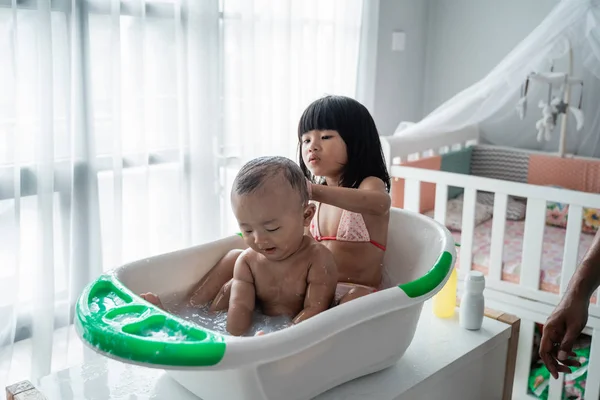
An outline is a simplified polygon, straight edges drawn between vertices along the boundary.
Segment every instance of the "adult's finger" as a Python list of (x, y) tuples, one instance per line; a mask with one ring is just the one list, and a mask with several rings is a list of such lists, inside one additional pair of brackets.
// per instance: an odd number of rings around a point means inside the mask
[(540, 343), (539, 353), (545, 353), (556, 354), (558, 350), (558, 344), (562, 343), (564, 335), (564, 329), (558, 329), (553, 326), (556, 324), (548, 324), (543, 328), (542, 335)]
[(542, 360), (554, 378), (557, 379), (559, 373), (572, 373), (571, 367), (579, 367), (581, 364), (576, 360), (571, 359), (567, 359), (563, 361), (558, 360), (553, 353), (544, 353), (542, 356)]
[(559, 372), (563, 372), (564, 368), (559, 364), (555, 357), (557, 349), (554, 343), (560, 343), (562, 338), (561, 332), (558, 332), (552, 325), (554, 324), (547, 324), (542, 331), (542, 336), (540, 344), (539, 355), (553, 377), (557, 380)]
[[(567, 325), (567, 332), (565, 332), (565, 335), (560, 343), (560, 350), (559, 355), (564, 355), (566, 359), (566, 357), (569, 352), (573, 350), (573, 345), (579, 336), (581, 332), (580, 330), (576, 328), (571, 325)], [(566, 352), (562, 354), (561, 352)]]
[(581, 365), (581, 364), (578, 360), (572, 359), (567, 359), (562, 361), (560, 360), (558, 361), (562, 364), (571, 367), (580, 367)]
[(559, 364), (558, 368), (558, 372), (569, 374), (573, 372), (569, 366)]
[(554, 358), (550, 353), (540, 353), (541, 358), (551, 375), (556, 379), (558, 378), (559, 369), (561, 366)]
[[(566, 365), (572, 367), (580, 367), (581, 363), (578, 361), (578, 357), (576, 353), (572, 351), (568, 352), (568, 353), (561, 350), (558, 355), (557, 359), (560, 365), (561, 364)], [(565, 354), (560, 354), (563, 353)]]

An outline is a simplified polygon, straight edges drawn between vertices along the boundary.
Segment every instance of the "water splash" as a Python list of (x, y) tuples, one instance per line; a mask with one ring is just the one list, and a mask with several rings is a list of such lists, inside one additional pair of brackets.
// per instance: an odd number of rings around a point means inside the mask
[[(200, 307), (190, 305), (188, 302), (164, 304), (167, 311), (188, 321), (196, 324), (202, 327), (224, 335), (229, 335), (226, 329), (227, 317), (227, 312), (210, 312), (208, 305)], [(264, 315), (258, 308), (253, 312), (252, 324), (249, 330), (242, 336), (253, 336), (260, 331), (268, 333), (283, 329), (291, 325), (291, 318), (287, 316), (279, 316), (273, 317)]]
[(165, 327), (160, 328), (162, 329), (156, 330), (150, 328), (145, 330), (141, 332), (143, 336), (151, 337), (155, 339), (170, 341), (183, 341), (187, 339), (187, 336), (180, 331), (173, 332), (172, 330)]
[(111, 319), (112, 321), (120, 323), (124, 325), (134, 322), (140, 319), (140, 315), (136, 313), (123, 313), (125, 314), (120, 314)]

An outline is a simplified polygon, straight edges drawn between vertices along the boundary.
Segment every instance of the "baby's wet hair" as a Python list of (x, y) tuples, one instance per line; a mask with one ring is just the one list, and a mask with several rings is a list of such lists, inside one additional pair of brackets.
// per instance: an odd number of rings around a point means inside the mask
[(238, 173), (233, 183), (232, 192), (238, 195), (251, 194), (260, 188), (271, 179), (281, 176), (289, 183), (294, 190), (298, 191), (303, 204), (308, 203), (309, 197), (306, 179), (300, 167), (293, 161), (285, 157), (277, 156), (263, 156), (251, 160), (244, 165)]

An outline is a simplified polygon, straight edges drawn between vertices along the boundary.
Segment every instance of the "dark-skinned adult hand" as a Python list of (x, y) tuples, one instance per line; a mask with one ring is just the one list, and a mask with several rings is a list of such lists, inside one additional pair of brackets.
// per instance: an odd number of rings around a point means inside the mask
[(578, 361), (571, 358), (576, 355), (572, 350), (575, 341), (586, 326), (588, 317), (589, 297), (567, 292), (557, 307), (549, 317), (544, 327), (540, 346), (539, 355), (553, 377), (557, 380), (559, 372), (568, 373), (572, 372), (570, 367), (577, 367), (581, 365)]

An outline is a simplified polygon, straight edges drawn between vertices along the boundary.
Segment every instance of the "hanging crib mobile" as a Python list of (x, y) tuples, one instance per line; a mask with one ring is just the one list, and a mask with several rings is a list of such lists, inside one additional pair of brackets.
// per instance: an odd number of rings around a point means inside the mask
[[(572, 76), (573, 55), (571, 46), (568, 44), (569, 61), (568, 72), (554, 72), (554, 66), (551, 67), (550, 72), (542, 73), (530, 73), (522, 88), (521, 97), (516, 106), (517, 111), (521, 119), (525, 117), (527, 106), (527, 96), (530, 80), (548, 84), (548, 95), (546, 101), (540, 100), (538, 104), (543, 116), (536, 122), (536, 128), (538, 132), (537, 137), (538, 143), (543, 140), (550, 141), (557, 122), (558, 116), (562, 115), (558, 156), (563, 157), (565, 153), (566, 133), (568, 112), (572, 113), (576, 121), (576, 127), (577, 131), (582, 129), (584, 122), (584, 115), (581, 109), (582, 104), (583, 86), (583, 80)], [(574, 85), (581, 85), (579, 103), (576, 108), (570, 104), (571, 96), (571, 90)], [(553, 90), (557, 85), (559, 88), (558, 95), (553, 96)]]

